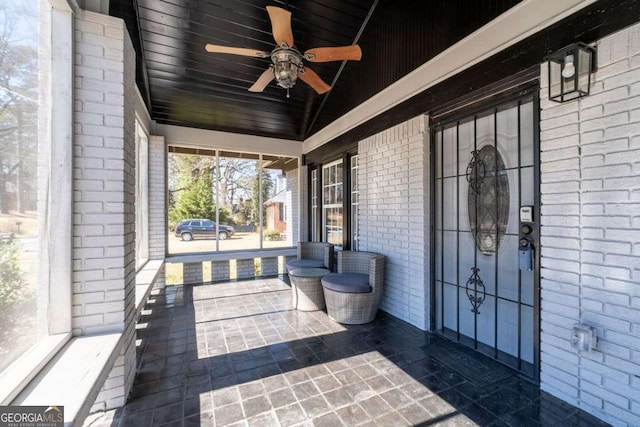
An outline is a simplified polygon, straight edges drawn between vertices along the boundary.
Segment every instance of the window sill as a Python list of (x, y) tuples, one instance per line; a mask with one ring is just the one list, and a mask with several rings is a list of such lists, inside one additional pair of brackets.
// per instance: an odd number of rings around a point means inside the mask
[(0, 377), (0, 404), (5, 405), (9, 404), (19, 393), (55, 355), (64, 345), (69, 339), (71, 335), (70, 333), (52, 335), (45, 338), (39, 343), (28, 351), (7, 368)]
[(81, 426), (89, 412), (120, 352), (122, 333), (79, 337), (72, 338), (47, 366), (38, 373), (34, 380), (24, 389), (12, 403), (13, 405), (30, 406), (46, 406), (55, 405), (64, 406), (64, 420), (65, 426)]
[(136, 314), (136, 322), (139, 318), (142, 310), (147, 301), (153, 287), (158, 278), (158, 275), (161, 269), (164, 264), (164, 260), (150, 260), (136, 274), (135, 300)]
[(165, 259), (165, 263), (190, 263), (210, 261), (223, 261), (235, 259), (267, 258), (269, 257), (298, 255), (296, 247), (285, 247), (287, 248), (269, 249), (261, 249), (242, 251), (214, 252), (189, 254), (179, 254), (167, 256)]

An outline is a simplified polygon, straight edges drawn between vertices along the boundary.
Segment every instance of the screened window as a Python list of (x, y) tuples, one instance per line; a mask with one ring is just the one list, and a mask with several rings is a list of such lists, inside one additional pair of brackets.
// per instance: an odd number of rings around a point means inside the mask
[(149, 191), (148, 168), (148, 136), (136, 119), (135, 131), (136, 149), (136, 220), (135, 224), (136, 232), (136, 267), (140, 268), (146, 263), (149, 257), (149, 202), (148, 197)]
[(43, 149), (50, 141), (38, 140), (38, 117), (41, 110), (38, 88), (38, 40), (39, 34), (38, 11), (38, 1), (14, 1), (2, 1), (0, 8), (0, 18), (3, 31), (0, 35), (0, 42), (2, 46), (0, 64), (5, 64), (0, 77), (0, 332), (0, 372), (6, 368), (37, 342), (40, 335), (47, 332), (38, 327), (37, 312), (39, 261), (39, 221), (43, 220), (38, 203), (38, 174), (48, 172), (38, 159)]
[[(62, 135), (71, 133), (72, 102), (68, 96), (72, 86), (70, 41), (72, 36), (71, 12), (63, 2), (56, 2), (56, 10), (45, 0), (2, 0), (0, 4), (0, 182), (0, 404), (7, 404), (70, 335), (71, 299), (71, 216), (72, 194), (68, 189), (71, 185), (71, 168), (67, 162), (72, 153), (71, 139)], [(56, 125), (58, 139), (52, 141), (52, 127)], [(51, 61), (51, 51), (56, 50), (56, 62)], [(56, 27), (51, 29), (54, 14)]]
[(329, 242), (341, 247), (343, 243), (343, 231), (344, 227), (343, 210), (343, 161), (340, 160), (323, 166), (323, 181), (322, 185), (323, 201), (322, 209), (323, 211), (323, 241)]
[[(170, 147), (168, 159), (168, 188), (170, 233), (168, 246), (170, 254), (273, 248), (291, 246), (289, 229), (286, 213), (297, 200), (287, 185), (286, 171), (298, 168), (297, 158), (238, 152), (197, 150), (198, 154), (192, 154), (196, 150), (180, 147)], [(204, 229), (201, 223), (204, 219), (212, 222), (214, 230)], [(192, 220), (190, 224), (183, 224), (184, 220)]]

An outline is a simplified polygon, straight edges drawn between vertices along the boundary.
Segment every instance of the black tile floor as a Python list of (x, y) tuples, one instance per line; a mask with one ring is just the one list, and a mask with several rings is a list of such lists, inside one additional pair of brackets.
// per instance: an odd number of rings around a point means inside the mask
[(185, 426), (407, 426), (411, 425), (476, 426), (602, 426), (606, 424), (578, 409), (551, 396), (524, 380), (514, 377), (481, 389), (426, 354), (421, 348), (438, 338), (382, 312), (372, 324), (346, 327), (330, 320), (324, 312), (301, 312), (291, 309), (291, 291), (285, 277), (256, 280), (191, 286), (170, 286), (161, 291), (154, 291), (143, 312), (138, 329), (138, 371), (126, 407), (89, 418), (86, 424), (94, 427), (113, 426)]

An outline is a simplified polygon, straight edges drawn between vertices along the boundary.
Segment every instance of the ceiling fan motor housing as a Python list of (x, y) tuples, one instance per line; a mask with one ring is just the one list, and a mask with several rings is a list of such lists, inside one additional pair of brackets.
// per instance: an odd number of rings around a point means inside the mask
[(303, 65), (303, 57), (298, 51), (285, 45), (286, 46), (275, 48), (271, 54), (271, 58), (273, 65), (273, 71), (275, 79), (279, 86), (288, 89), (294, 86), (298, 78), (298, 74)]

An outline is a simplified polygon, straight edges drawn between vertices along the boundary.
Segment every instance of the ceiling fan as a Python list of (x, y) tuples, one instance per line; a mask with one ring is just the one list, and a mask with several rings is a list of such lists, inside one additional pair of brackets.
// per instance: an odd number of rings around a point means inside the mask
[(294, 86), (298, 78), (299, 78), (310, 86), (319, 94), (325, 93), (331, 89), (315, 72), (303, 64), (303, 59), (312, 62), (324, 62), (350, 60), (360, 60), (362, 55), (361, 48), (357, 45), (334, 47), (322, 47), (309, 49), (302, 54), (294, 47), (294, 43), (291, 25), (291, 12), (275, 6), (266, 6), (272, 26), (272, 33), (277, 45), (271, 52), (260, 51), (252, 49), (207, 44), (205, 48), (209, 53), (222, 53), (261, 58), (270, 58), (272, 63), (248, 90), (252, 92), (262, 92), (271, 81), (275, 79), (278, 85), (287, 90), (287, 97), (289, 97), (289, 89)]

